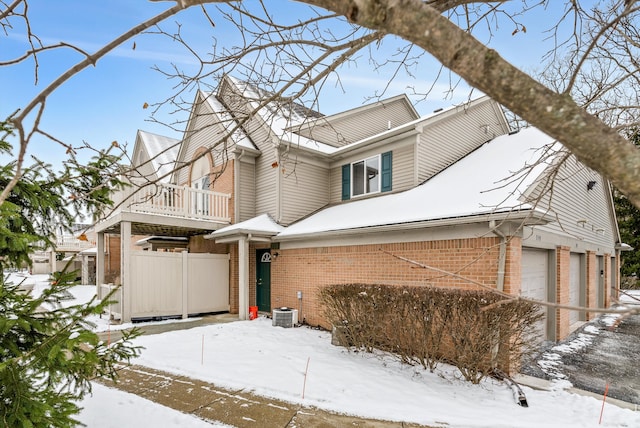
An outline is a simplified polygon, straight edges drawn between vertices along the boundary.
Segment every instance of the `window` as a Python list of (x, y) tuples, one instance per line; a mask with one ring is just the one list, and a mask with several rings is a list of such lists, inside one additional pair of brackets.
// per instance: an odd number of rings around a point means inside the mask
[(352, 166), (352, 196), (356, 196), (366, 194), (379, 192), (380, 186), (380, 156), (375, 156), (365, 160), (353, 163)]
[(392, 187), (391, 179), (392, 157), (392, 152), (388, 152), (342, 166), (342, 199), (347, 200), (354, 196), (366, 195), (367, 194), (390, 191)]
[(209, 215), (210, 195), (206, 194), (203, 192), (197, 192), (197, 190), (210, 190), (210, 180), (208, 175), (205, 176), (192, 182), (192, 186), (196, 191), (194, 199), (194, 209), (197, 214)]

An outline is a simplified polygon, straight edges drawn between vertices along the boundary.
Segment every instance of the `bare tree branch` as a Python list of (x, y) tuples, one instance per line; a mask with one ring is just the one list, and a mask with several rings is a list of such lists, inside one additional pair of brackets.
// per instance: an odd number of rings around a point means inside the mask
[(465, 79), (468, 83), (484, 92), (528, 122), (538, 127), (567, 146), (583, 163), (596, 170), (600, 171), (636, 205), (640, 207), (640, 169), (633, 165), (640, 165), (640, 151), (620, 135), (617, 131), (590, 114), (569, 97), (552, 91), (506, 61), (495, 51), (488, 48), (441, 15), (439, 11), (418, 0), (306, 0), (303, 2), (322, 7), (345, 16), (353, 22), (375, 30), (397, 35), (421, 47), (432, 54), (444, 65)]

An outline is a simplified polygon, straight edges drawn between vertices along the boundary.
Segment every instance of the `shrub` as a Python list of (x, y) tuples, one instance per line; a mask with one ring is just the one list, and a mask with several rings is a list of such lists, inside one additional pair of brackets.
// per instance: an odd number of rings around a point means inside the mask
[(456, 366), (466, 380), (476, 383), (497, 368), (506, 371), (532, 349), (531, 340), (535, 324), (543, 316), (537, 305), (517, 299), (506, 299), (488, 291), (402, 286), (355, 284), (327, 286), (320, 291), (320, 298), (327, 320), (333, 324), (336, 338), (339, 344), (369, 351), (379, 349), (394, 353), (405, 363), (416, 364), (434, 370), (440, 362), (447, 362)]

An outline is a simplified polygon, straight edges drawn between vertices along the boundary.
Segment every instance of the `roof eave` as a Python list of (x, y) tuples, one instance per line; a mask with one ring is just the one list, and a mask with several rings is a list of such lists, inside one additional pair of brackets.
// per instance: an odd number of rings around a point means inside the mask
[(367, 234), (429, 228), (444, 226), (479, 223), (494, 221), (519, 221), (524, 226), (544, 225), (552, 221), (552, 217), (548, 214), (532, 208), (528, 208), (495, 213), (490, 213), (466, 216), (453, 217), (401, 223), (336, 230), (325, 231), (283, 236), (278, 235), (273, 237), (271, 241), (278, 242), (286, 242), (303, 240), (308, 239), (334, 237), (345, 236), (355, 234)]
[(268, 231), (246, 228), (239, 229), (235, 229), (227, 231), (222, 231), (221, 233), (215, 232), (204, 236), (204, 239), (213, 240), (217, 243), (224, 243), (235, 242), (243, 238), (254, 241), (270, 242), (274, 236), (275, 236), (280, 232)]

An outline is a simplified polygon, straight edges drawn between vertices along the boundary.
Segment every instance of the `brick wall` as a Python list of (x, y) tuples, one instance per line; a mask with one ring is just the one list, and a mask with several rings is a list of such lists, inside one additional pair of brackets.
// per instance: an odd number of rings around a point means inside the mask
[(234, 160), (229, 160), (223, 164), (213, 168), (210, 177), (210, 190), (222, 193), (227, 193), (231, 195), (228, 208), (230, 218), (234, 219), (234, 177), (235, 172), (234, 169)]
[(519, 237), (509, 237), (507, 243), (507, 247), (505, 271), (504, 292), (514, 295), (519, 295), (521, 290), (522, 270), (522, 239)]
[[(556, 253), (556, 303), (563, 305), (569, 305), (570, 299), (570, 247), (558, 246)], [(567, 337), (570, 331), (569, 311), (565, 309), (556, 309), (556, 337), (560, 339)]]
[(615, 282), (612, 286), (613, 290), (612, 291), (612, 298), (616, 300), (616, 301), (619, 300), (620, 296), (620, 279), (621, 281), (620, 273), (621, 265), (620, 267), (621, 259), (619, 251), (618, 253), (614, 260), (614, 268), (616, 273)]
[[(317, 290), (326, 285), (358, 282), (406, 285), (424, 285), (478, 288), (477, 286), (463, 279), (420, 267), (394, 257), (384, 251), (453, 273), (491, 287), (496, 287), (499, 247), (499, 237), (487, 237), (438, 241), (386, 244), (278, 250), (279, 255), (273, 259), (271, 267), (272, 307), (287, 306), (300, 309), (299, 318), (313, 325), (327, 326), (317, 300)], [(507, 266), (514, 266), (519, 256), (514, 248), (521, 242), (514, 239), (508, 248)], [(505, 288), (519, 289), (520, 279), (518, 273), (509, 272), (505, 277)], [(303, 291), (302, 303), (297, 298), (297, 291)]]
[[(104, 270), (106, 283), (111, 283), (118, 284), (120, 280), (121, 241), (121, 236), (113, 234), (105, 234), (105, 261)], [(132, 235), (130, 245), (131, 251), (140, 251), (143, 249), (139, 246), (135, 245), (135, 243), (147, 236), (139, 235)]]
[(612, 288), (611, 279), (611, 254), (605, 253), (603, 258), (604, 272), (604, 307), (610, 307), (611, 301)]
[(229, 253), (229, 244), (216, 244), (214, 240), (204, 239), (204, 236), (193, 236), (189, 238), (189, 243), (188, 248), (190, 253), (204, 253), (221, 254), (225, 254)]

